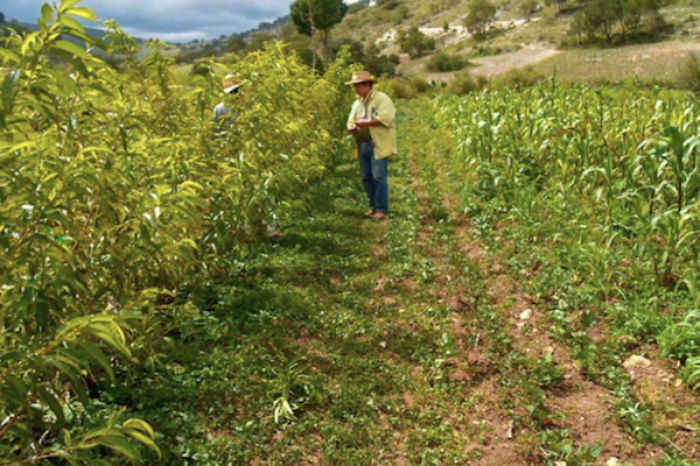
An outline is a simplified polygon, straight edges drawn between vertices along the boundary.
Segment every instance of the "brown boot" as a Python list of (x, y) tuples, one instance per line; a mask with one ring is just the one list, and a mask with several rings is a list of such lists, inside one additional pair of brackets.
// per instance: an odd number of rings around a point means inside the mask
[(364, 216), (367, 218), (373, 218), (374, 214), (375, 216), (376, 211), (375, 209), (371, 209), (364, 213)]
[(376, 211), (372, 216), (373, 219), (378, 220), (382, 220), (387, 218), (388, 216), (389, 215), (385, 212), (380, 211)]

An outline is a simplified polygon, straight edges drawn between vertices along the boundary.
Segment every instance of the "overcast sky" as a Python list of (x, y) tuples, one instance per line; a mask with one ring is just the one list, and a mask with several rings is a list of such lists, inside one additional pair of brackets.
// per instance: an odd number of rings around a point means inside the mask
[[(134, 35), (145, 39), (156, 37), (166, 41), (187, 41), (195, 39), (209, 39), (254, 28), (262, 21), (272, 21), (287, 14), (292, 0), (86, 0), (80, 3), (95, 10), (100, 20), (115, 19), (120, 23), (123, 29)], [(34, 23), (40, 15), (40, 6), (48, 0), (1, 0), (0, 11), (4, 12), (6, 17)]]

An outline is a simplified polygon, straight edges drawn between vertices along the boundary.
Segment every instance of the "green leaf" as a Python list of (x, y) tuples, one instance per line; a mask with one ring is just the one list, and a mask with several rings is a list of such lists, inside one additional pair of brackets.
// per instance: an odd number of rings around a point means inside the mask
[(2, 88), (2, 92), (1, 97), (3, 108), (8, 114), (12, 112), (14, 104), (15, 87), (21, 76), (21, 71), (15, 70), (7, 74), (4, 80)]
[(132, 418), (123, 423), (123, 428), (133, 429), (138, 430), (153, 439), (155, 438), (155, 433), (152, 427), (146, 422), (140, 419), (136, 418)]
[(122, 427), (122, 432), (126, 435), (144, 444), (153, 450), (161, 458), (161, 454), (160, 450), (155, 443), (155, 433), (149, 424), (142, 420), (138, 419), (129, 419)]
[(61, 425), (65, 425), (65, 418), (62, 405), (58, 399), (47, 390), (43, 387), (39, 387), (38, 392), (40, 399), (45, 402), (54, 414), (55, 414), (58, 421)]
[(63, 13), (68, 9), (72, 7), (76, 4), (83, 0), (62, 0), (58, 8), (59, 13)]
[[(81, 33), (85, 34), (86, 30), (84, 26), (78, 21), (74, 18), (70, 16), (61, 16), (58, 21), (59, 23), (68, 28), (73, 29)], [(64, 32), (66, 31), (61, 31)]]
[(52, 43), (52, 51), (61, 50), (80, 58), (85, 58), (87, 54), (85, 50), (79, 45), (69, 41), (64, 40), (60, 40)]
[(85, 64), (82, 60), (75, 58), (77, 57), (73, 54), (60, 49), (53, 49), (52, 53), (61, 57), (73, 66), (75, 70), (88, 79), (90, 77), (90, 73)]
[(120, 453), (128, 458), (133, 461), (141, 461), (141, 456), (125, 438), (117, 437), (112, 436), (104, 439), (100, 441), (100, 444), (106, 447), (111, 449), (116, 452)]
[(97, 17), (93, 10), (89, 8), (85, 7), (73, 7), (65, 10), (64, 13), (68, 15), (73, 15), (85, 19), (89, 21), (97, 21)]
[(53, 9), (50, 4), (46, 3), (45, 2), (42, 6), (41, 10), (42, 14), (41, 22), (47, 26), (50, 22), (53, 15)]
[(104, 369), (110, 379), (114, 384), (115, 380), (114, 372), (111, 366), (109, 359), (99, 346), (91, 342), (87, 341), (81, 341), (77, 343), (95, 362), (96, 362)]
[(67, 447), (71, 446), (72, 440), (71, 434), (70, 433), (67, 429), (63, 429), (62, 433), (63, 435), (63, 441), (66, 447), (67, 445)]
[(26, 403), (28, 394), (29, 394), (29, 389), (20, 378), (13, 374), (9, 374), (4, 377), (5, 380), (12, 389), (13, 390), (18, 402), (23, 404)]
[(15, 51), (7, 48), (1, 47), (0, 48), (0, 55), (4, 57), (15, 64), (17, 64), (21, 63), (21, 56)]

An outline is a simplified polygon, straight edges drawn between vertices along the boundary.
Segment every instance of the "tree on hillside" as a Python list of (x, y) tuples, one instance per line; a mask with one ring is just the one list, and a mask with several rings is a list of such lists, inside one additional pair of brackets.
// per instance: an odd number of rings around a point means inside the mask
[(4, 23), (6, 22), (6, 18), (3, 12), (0, 11), (0, 24)]
[(323, 47), (324, 56), (328, 59), (329, 53), (329, 44), (330, 31), (332, 27), (341, 22), (347, 12), (348, 7), (343, 0), (294, 0), (291, 6), (290, 13), (293, 22), (300, 33), (314, 38), (317, 31)]
[(468, 14), (464, 21), (464, 24), (468, 31), (477, 39), (485, 37), (486, 32), (495, 19), (496, 18), (497, 8), (490, 0), (472, 0), (468, 7)]
[(333, 51), (333, 56), (337, 57), (341, 50), (347, 46), (352, 58), (352, 62), (362, 64), (364, 69), (370, 71), (373, 76), (393, 77), (396, 73), (396, 69), (399, 63), (399, 57), (396, 55), (382, 55), (375, 43), (370, 43), (366, 48), (360, 41), (349, 39), (343, 39), (335, 42), (332, 47)]
[(246, 41), (240, 36), (236, 35), (230, 37), (226, 43), (226, 50), (233, 53), (237, 53), (245, 49), (247, 45)]
[(663, 4), (663, 0), (590, 0), (583, 11), (575, 18), (570, 27), (569, 33), (580, 37), (582, 33), (586, 34), (589, 41), (594, 41), (598, 33), (602, 33), (608, 43), (612, 43), (615, 32), (619, 29), (622, 39), (638, 36), (642, 31), (642, 26), (646, 26), (645, 30), (652, 34), (664, 26), (665, 22), (659, 11)]
[(423, 34), (417, 27), (413, 26), (407, 31), (401, 30), (398, 37), (398, 42), (403, 52), (408, 54), (413, 58), (421, 57), (424, 53), (435, 49), (435, 41), (434, 39)]
[(566, 6), (567, 2), (567, 0), (546, 0), (545, 2), (547, 6), (550, 6), (556, 4), (560, 13), (563, 12), (564, 6)]
[(523, 0), (519, 5), (518, 9), (521, 15), (525, 17), (529, 17), (536, 13), (540, 7), (540, 3), (539, 0)]
[(399, 0), (377, 0), (376, 5), (381, 8), (383, 8), (387, 10), (391, 10), (396, 8), (400, 6), (402, 2)]
[(625, 0), (623, 16), (622, 21), (625, 29), (633, 36), (638, 34), (640, 28), (646, 19), (649, 23), (651, 32), (654, 32), (662, 26), (664, 22), (659, 13), (662, 6), (662, 0)]
[(619, 6), (620, 0), (592, 0), (587, 6), (583, 12), (583, 24), (590, 41), (594, 39), (597, 32), (599, 31), (603, 33), (608, 43), (612, 43), (612, 36), (616, 20), (619, 16)]

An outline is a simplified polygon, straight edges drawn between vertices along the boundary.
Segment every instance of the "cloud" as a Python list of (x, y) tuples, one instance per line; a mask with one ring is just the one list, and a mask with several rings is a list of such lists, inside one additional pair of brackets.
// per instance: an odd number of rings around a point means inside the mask
[[(273, 20), (288, 13), (292, 0), (88, 0), (80, 4), (94, 9), (100, 20), (111, 19), (117, 20), (125, 30), (139, 37), (146, 38), (156, 37), (172, 41), (186, 41), (194, 39), (211, 39), (223, 34), (227, 35), (256, 27), (260, 22)], [(11, 0), (9, 4), (0, 7), (7, 17), (34, 23), (39, 16), (40, 9), (45, 0)]]

